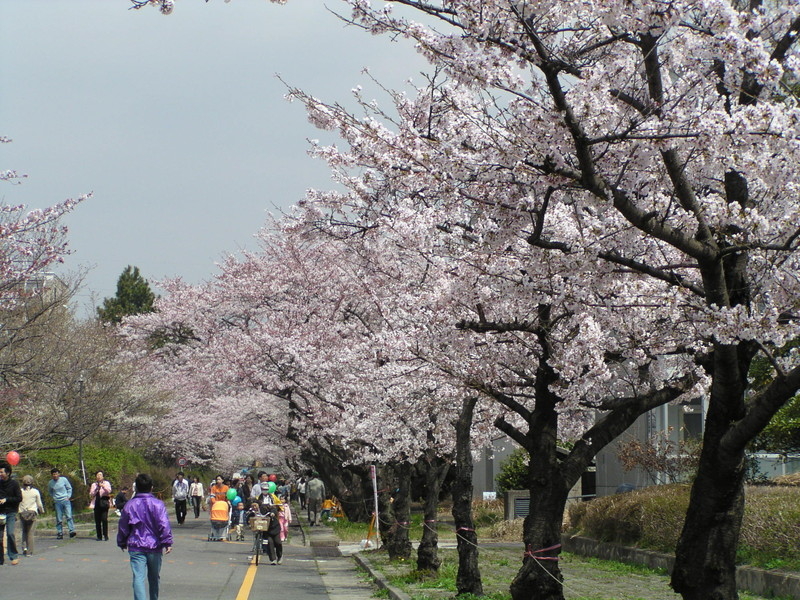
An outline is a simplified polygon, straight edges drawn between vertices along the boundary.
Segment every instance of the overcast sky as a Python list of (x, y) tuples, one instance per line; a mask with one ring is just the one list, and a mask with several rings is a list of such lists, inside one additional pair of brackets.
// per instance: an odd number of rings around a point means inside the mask
[(286, 88), (274, 75), (325, 100), (348, 101), (355, 86), (371, 89), (363, 68), (389, 86), (399, 86), (410, 77), (417, 77), (424, 65), (408, 42), (396, 43), (345, 25), (325, 8), (341, 10), (339, 0), (292, 0), (283, 7), (264, 0), (177, 0), (173, 15), (163, 16), (155, 9), (127, 10), (127, 0), (1, 0), (0, 5), (0, 133), (14, 142), (0, 146), (0, 170), (13, 169), (28, 176), (21, 185), (1, 185), (0, 202), (42, 207), (89, 192), (95, 195), (68, 217), (70, 247), (67, 268), (91, 268), (78, 301), (84, 309), (115, 293), (116, 280), (127, 264), (138, 266), (150, 282), (177, 275), (194, 284), (209, 279), (216, 271), (215, 265), (225, 253), (255, 247), (252, 238), (270, 214), (287, 208), (302, 198), (307, 187), (330, 188), (326, 165), (307, 156), (308, 138), (333, 140), (308, 124), (302, 105), (285, 101)]

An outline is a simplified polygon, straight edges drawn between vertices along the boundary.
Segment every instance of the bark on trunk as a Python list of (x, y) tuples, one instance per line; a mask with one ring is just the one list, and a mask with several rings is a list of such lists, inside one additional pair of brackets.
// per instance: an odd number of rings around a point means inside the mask
[(725, 446), (724, 437), (733, 423), (742, 417), (744, 388), (737, 349), (729, 346), (716, 348), (714, 359), (714, 376), (698, 473), (693, 485), (686, 519), (676, 551), (676, 561), (671, 580), (672, 587), (686, 600), (737, 600), (735, 559), (744, 507), (745, 447), (731, 448)]
[(360, 465), (343, 466), (345, 452), (332, 447), (325, 447), (315, 442), (310, 442), (311, 449), (302, 453), (302, 459), (320, 473), (321, 477), (330, 493), (339, 499), (343, 511), (348, 520), (355, 522), (369, 522), (372, 512), (372, 486), (368, 466)]
[(395, 475), (396, 487), (392, 487), (391, 500), (388, 504), (390, 509), (385, 512), (388, 519), (381, 522), (381, 529), (383, 533), (384, 545), (388, 553), (390, 560), (409, 560), (412, 548), (409, 534), (410, 524), (410, 507), (411, 503), (410, 484), (410, 465), (402, 463), (395, 467)]
[(439, 495), (444, 478), (449, 468), (449, 461), (431, 452), (424, 464), (426, 479), (426, 493), (424, 501), (423, 534), (417, 552), (417, 571), (437, 572), (441, 564), (441, 560), (438, 556), (438, 536), (437, 519)]
[(561, 525), (568, 491), (552, 489), (548, 491), (539, 489), (538, 493), (532, 493), (529, 516), (525, 518), (523, 539), (525, 547), (523, 563), (522, 567), (511, 584), (511, 595), (514, 600), (564, 600), (562, 583), (563, 579), (558, 563), (560, 551)]
[(456, 581), (458, 595), (467, 594), (482, 596), (483, 590), (478, 561), (479, 555), (476, 534), (472, 517), (472, 498), (473, 488), (472, 483), (473, 465), (470, 440), (473, 414), (477, 398), (472, 397), (464, 400), (456, 426), (456, 453), (455, 480), (453, 486), (453, 504), (452, 513), (455, 522), (459, 563)]
[(557, 456), (557, 416), (554, 403), (541, 402), (534, 412), (530, 423), (527, 444), (530, 454), (530, 497), (529, 514), (525, 519), (523, 529), (524, 557), (522, 567), (510, 586), (513, 600), (564, 600), (562, 583), (563, 579), (558, 563), (560, 551), (561, 528), (566, 501), (570, 488), (561, 471)]

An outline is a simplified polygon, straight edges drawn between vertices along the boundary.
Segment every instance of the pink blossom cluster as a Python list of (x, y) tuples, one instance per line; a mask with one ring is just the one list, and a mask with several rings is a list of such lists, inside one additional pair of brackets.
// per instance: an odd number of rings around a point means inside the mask
[(627, 2), (459, 0), (373, 4), (352, 0), (350, 17), (368, 30), (409, 38), (431, 63), (433, 74), (410, 93), (390, 92), (391, 106), (385, 109), (353, 90), (363, 112), (358, 115), (292, 87), (288, 96), (305, 104), (312, 124), (339, 133), (345, 146), (313, 146), (313, 153), (329, 164), (339, 191), (311, 191), (290, 216), (261, 233), (262, 250), (226, 261), (214, 282), (195, 288), (174, 282), (154, 315), (129, 322), (140, 337), (181, 324), (194, 332), (193, 340), (159, 348), (156, 365), (194, 403), (241, 397), (269, 407), (265, 422), (304, 435), (329, 435), (353, 445), (355, 460), (419, 456), (432, 439), (444, 450), (452, 447), (452, 420), (462, 397), (475, 393), (485, 400), (475, 424), (476, 443), (484, 442), (498, 418), (516, 424), (537, 405), (534, 390), (546, 370), (556, 374), (547, 389), (557, 398), (561, 439), (581, 439), (599, 412), (654, 391), (680, 385), (685, 397), (709, 396), (711, 375), (697, 358), (724, 346), (751, 343), (768, 355), (780, 373), (798, 368), (796, 354), (779, 356), (773, 351), (800, 336), (798, 269), (800, 194), (800, 112), (796, 100), (798, 1), (789, 0), (748, 12), (727, 1)]

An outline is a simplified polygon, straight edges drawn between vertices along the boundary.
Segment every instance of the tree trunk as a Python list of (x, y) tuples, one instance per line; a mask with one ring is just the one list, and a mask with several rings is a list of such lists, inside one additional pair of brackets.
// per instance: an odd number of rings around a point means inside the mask
[(564, 600), (562, 584), (563, 578), (558, 564), (561, 540), (561, 527), (568, 491), (555, 484), (548, 489), (540, 487), (535, 493), (532, 489), (529, 515), (525, 518), (523, 539), (525, 551), (522, 567), (511, 584), (511, 595), (514, 600)]
[(324, 447), (320, 442), (310, 441), (311, 449), (303, 451), (302, 458), (307, 464), (311, 465), (318, 471), (330, 494), (336, 496), (347, 519), (353, 522), (369, 522), (373, 511), (372, 504), (373, 493), (368, 465), (354, 465), (342, 466), (347, 455), (343, 450), (336, 448), (331, 445)]
[(483, 589), (479, 567), (477, 538), (472, 517), (472, 499), (473, 487), (472, 483), (473, 467), (470, 438), (473, 413), (477, 398), (473, 397), (465, 399), (456, 424), (456, 470), (453, 488), (453, 505), (452, 512), (455, 522), (459, 563), (456, 581), (458, 595), (467, 594), (483, 596)]
[(730, 430), (731, 424), (742, 417), (744, 388), (739, 370), (739, 357), (735, 347), (717, 347), (714, 357), (714, 376), (698, 472), (693, 485), (686, 519), (676, 551), (676, 560), (671, 580), (672, 587), (686, 600), (737, 600), (735, 559), (744, 507), (745, 447), (733, 448), (724, 446), (724, 436)]
[(409, 534), (410, 524), (410, 507), (411, 503), (410, 484), (410, 464), (402, 463), (395, 466), (396, 480), (396, 487), (392, 488), (390, 504), (391, 510), (386, 512), (390, 522), (382, 521), (381, 527), (386, 529), (384, 536), (384, 544), (389, 556), (390, 560), (409, 560), (412, 548)]
[(561, 529), (566, 502), (570, 487), (560, 470), (557, 455), (557, 415), (554, 409), (555, 405), (540, 401), (530, 422), (528, 436), (530, 486), (530, 505), (529, 514), (524, 520), (523, 540), (525, 551), (522, 567), (511, 584), (511, 595), (514, 600), (564, 600), (562, 583), (563, 579), (558, 563), (561, 544)]
[(417, 571), (424, 571), (437, 572), (442, 562), (438, 556), (438, 537), (437, 520), (439, 495), (443, 481), (449, 469), (449, 461), (441, 457), (436, 456), (435, 452), (431, 451), (422, 465), (425, 470), (426, 482), (424, 504), (423, 529), (422, 537), (417, 552)]

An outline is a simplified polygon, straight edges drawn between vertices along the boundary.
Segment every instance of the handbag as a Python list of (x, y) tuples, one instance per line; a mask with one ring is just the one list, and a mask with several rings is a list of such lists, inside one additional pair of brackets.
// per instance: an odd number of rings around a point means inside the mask
[(110, 505), (110, 501), (108, 496), (100, 496), (98, 499), (98, 504), (99, 508), (104, 509), (108, 509)]
[(21, 520), (29, 522), (34, 520), (38, 514), (37, 511), (29, 510), (24, 510), (19, 513)]

